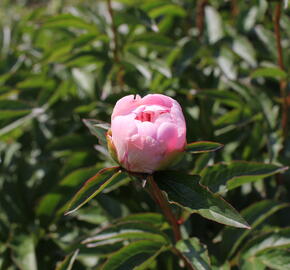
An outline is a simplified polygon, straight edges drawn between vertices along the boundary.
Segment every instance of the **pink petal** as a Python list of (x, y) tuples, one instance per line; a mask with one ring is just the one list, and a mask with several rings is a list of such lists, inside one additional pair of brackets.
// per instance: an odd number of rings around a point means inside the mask
[(143, 122), (137, 121), (138, 134), (141, 136), (148, 136), (152, 138), (156, 139), (157, 132), (157, 128), (155, 124), (151, 122)]
[(159, 126), (157, 134), (157, 139), (159, 142), (162, 141), (166, 143), (168, 150), (168, 152), (172, 151), (176, 149), (176, 146), (178, 134), (177, 127), (175, 124), (167, 122), (164, 122)]
[(142, 98), (141, 103), (145, 105), (159, 105), (164, 106), (168, 108), (170, 108), (171, 107), (174, 100), (171, 98), (167, 96), (159, 94), (149, 94)]
[(131, 112), (140, 105), (141, 98), (139, 95), (133, 96), (135, 95), (129, 95), (120, 99), (116, 104), (112, 113), (111, 119), (113, 120), (116, 116), (121, 115), (125, 115), (130, 113)]
[(112, 121), (111, 129), (112, 131), (112, 140), (116, 148), (119, 160), (122, 160), (128, 148), (128, 142), (129, 138), (138, 132), (138, 131), (135, 120), (135, 116), (134, 114), (130, 114), (128, 115), (120, 116), (116, 116)]
[[(139, 137), (135, 136), (135, 141), (132, 140), (129, 144), (128, 150), (127, 169), (136, 172), (140, 172), (151, 173), (155, 171), (159, 167), (160, 163), (163, 159), (166, 151), (166, 145), (163, 143), (161, 143), (150, 137)], [(137, 140), (139, 145), (141, 139), (143, 147), (142, 149), (136, 147), (136, 142)]]

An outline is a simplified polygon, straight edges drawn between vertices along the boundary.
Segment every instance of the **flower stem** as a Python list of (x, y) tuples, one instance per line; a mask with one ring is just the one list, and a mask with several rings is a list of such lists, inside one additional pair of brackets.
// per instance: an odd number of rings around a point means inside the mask
[[(154, 199), (161, 209), (164, 215), (172, 227), (175, 242), (177, 242), (182, 239), (180, 229), (178, 221), (174, 215), (164, 195), (156, 183), (152, 175), (148, 175), (147, 180), (149, 187), (150, 193)], [(175, 254), (181, 258), (185, 264), (188, 270), (195, 270), (193, 266), (187, 261), (185, 257), (177, 248), (173, 247), (172, 250)]]
[(166, 199), (156, 183), (152, 175), (149, 175), (147, 179), (149, 186), (150, 192), (154, 199), (161, 209), (163, 211), (164, 215), (168, 221), (172, 226), (175, 242), (176, 242), (182, 239), (180, 230), (179, 225)]

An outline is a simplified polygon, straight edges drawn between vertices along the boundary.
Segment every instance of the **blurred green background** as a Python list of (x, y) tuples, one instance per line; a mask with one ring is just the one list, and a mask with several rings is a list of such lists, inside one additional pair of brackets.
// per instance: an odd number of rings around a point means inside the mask
[[(0, 269), (45, 270), (54, 269), (59, 261), (78, 247), (82, 237), (100, 225), (132, 213), (156, 211), (156, 207), (147, 193), (137, 186), (125, 184), (95, 199), (73, 216), (63, 216), (65, 205), (83, 182), (102, 168), (114, 164), (107, 156), (106, 150), (98, 145), (97, 139), (91, 135), (82, 122), (83, 118), (97, 119), (109, 122), (112, 109), (119, 97), (129, 94), (163, 93), (177, 99), (182, 106), (187, 120), (188, 142), (199, 140), (211, 140), (225, 144), (225, 148), (217, 153), (188, 158), (182, 164), (184, 170), (198, 172), (212, 162), (239, 160), (256, 161), (288, 166), (290, 158), (288, 103), (290, 56), (290, 10), (281, 2), (280, 34), (282, 50), (277, 50), (277, 40), (275, 36), (275, 15), (279, 20), (277, 8), (279, 1), (254, 0), (249, 1), (187, 0), (120, 0), (116, 1), (86, 0), (53, 0), (47, 1), (29, 0), (1, 0), (0, 7)], [(283, 203), (290, 203), (289, 173), (275, 177), (249, 184), (226, 194), (227, 198), (239, 211), (262, 200), (273, 200)], [(216, 240), (221, 238), (222, 226), (195, 216), (187, 224), (190, 234), (198, 237), (207, 245), (214, 265), (222, 265), (226, 249), (219, 249)], [(95, 269), (112, 250), (108, 246), (90, 249), (82, 246), (73, 269)], [(265, 230), (270, 227), (286, 227), (290, 225), (288, 209), (275, 214), (271, 220), (258, 225)], [(164, 257), (152, 265), (151, 269), (180, 269)], [(225, 269), (237, 267), (234, 260)], [(284, 67), (278, 62), (282, 52)], [(240, 269), (267, 269), (261, 267)]]

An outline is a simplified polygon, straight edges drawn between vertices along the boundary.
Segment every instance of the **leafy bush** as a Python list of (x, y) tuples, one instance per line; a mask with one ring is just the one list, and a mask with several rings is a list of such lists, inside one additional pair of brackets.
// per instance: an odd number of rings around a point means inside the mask
[[(286, 1), (238, 1), (142, 0), (94, 1), (90, 0), (12, 1), (5, 0), (0, 2), (0, 188), (0, 269), (44, 270), (49, 269), (182, 269), (185, 264), (194, 269), (289, 269), (290, 225), (289, 208), (290, 189), (288, 165), (290, 160), (289, 119), (289, 107), (290, 19)], [(102, 134), (99, 140), (90, 134), (81, 119), (96, 119), (109, 122), (112, 109), (118, 99), (129, 94), (143, 94), (160, 93), (171, 96), (181, 103), (186, 119), (188, 142), (211, 141), (223, 144), (223, 149), (208, 151), (209, 144), (188, 145), (188, 153), (179, 165), (179, 171), (155, 173), (156, 183), (166, 194), (181, 228), (182, 238), (176, 243), (172, 229), (151, 196), (148, 183), (143, 187), (140, 179), (120, 171), (118, 178), (98, 191), (102, 168), (117, 166), (108, 156)], [(85, 195), (99, 194), (81, 208), (69, 215), (63, 215), (77, 201), (71, 200), (88, 178), (95, 178), (95, 185)], [(108, 180), (115, 172), (115, 168), (104, 171)], [(87, 122), (94, 132), (96, 127), (93, 122)]]

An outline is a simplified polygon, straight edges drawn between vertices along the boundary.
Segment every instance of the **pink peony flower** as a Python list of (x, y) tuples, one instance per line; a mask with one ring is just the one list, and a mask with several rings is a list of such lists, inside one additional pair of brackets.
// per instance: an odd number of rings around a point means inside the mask
[(186, 126), (182, 110), (178, 102), (167, 96), (159, 94), (151, 94), (142, 98), (138, 95), (134, 97), (134, 95), (125, 96), (118, 101), (115, 106), (111, 118), (111, 129), (107, 136), (109, 148), (111, 152), (116, 158), (120, 165), (129, 171), (144, 173), (152, 173), (157, 170), (163, 169), (174, 161), (183, 151), (186, 144)]

